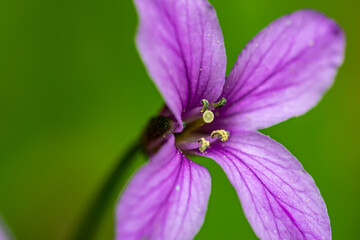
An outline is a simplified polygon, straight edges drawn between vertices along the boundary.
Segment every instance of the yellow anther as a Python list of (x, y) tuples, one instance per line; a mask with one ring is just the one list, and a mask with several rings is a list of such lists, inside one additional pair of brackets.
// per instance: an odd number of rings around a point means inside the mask
[(207, 110), (203, 113), (202, 118), (204, 122), (205, 123), (211, 123), (214, 119), (214, 113), (212, 111), (208, 110)]
[(210, 142), (205, 139), (206, 138), (202, 138), (197, 142), (201, 144), (201, 147), (200, 145), (199, 149), (202, 153), (210, 146)]
[(202, 110), (201, 108), (200, 112), (204, 112), (208, 110), (209, 106), (209, 104), (208, 100), (204, 99), (202, 100), (201, 101), (202, 106), (203, 104)]
[(211, 136), (212, 138), (217, 137), (222, 141), (224, 142), (228, 140), (230, 133), (228, 131), (222, 130), (215, 130), (217, 131), (213, 131), (211, 134)]

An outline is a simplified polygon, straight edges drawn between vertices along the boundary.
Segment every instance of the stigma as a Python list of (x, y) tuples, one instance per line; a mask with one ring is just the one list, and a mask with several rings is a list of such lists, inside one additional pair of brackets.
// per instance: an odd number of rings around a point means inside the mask
[(203, 122), (207, 124), (212, 122), (214, 119), (214, 113), (212, 111), (208, 110), (207, 110), (203, 113), (202, 118)]

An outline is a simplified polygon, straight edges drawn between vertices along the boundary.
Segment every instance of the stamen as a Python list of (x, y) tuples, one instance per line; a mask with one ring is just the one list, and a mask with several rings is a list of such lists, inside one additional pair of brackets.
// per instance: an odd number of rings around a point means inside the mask
[(202, 153), (210, 146), (210, 142), (205, 139), (206, 138), (202, 138), (197, 142), (201, 144), (201, 147), (200, 145), (199, 149)]
[(226, 104), (227, 100), (226, 99), (222, 97), (219, 102), (215, 103), (212, 103), (212, 106), (216, 108), (220, 108)]
[(207, 110), (203, 113), (202, 118), (205, 123), (211, 123), (214, 119), (214, 113), (212, 111), (208, 110)]
[(211, 136), (212, 138), (217, 137), (223, 142), (227, 141), (229, 137), (230, 134), (229, 131), (221, 130), (215, 130), (217, 131), (213, 131), (211, 134)]
[(203, 108), (199, 111), (202, 112), (206, 112), (204, 111), (208, 110), (209, 106), (209, 104), (208, 100), (204, 99), (202, 100), (201, 101), (202, 106), (203, 104)]

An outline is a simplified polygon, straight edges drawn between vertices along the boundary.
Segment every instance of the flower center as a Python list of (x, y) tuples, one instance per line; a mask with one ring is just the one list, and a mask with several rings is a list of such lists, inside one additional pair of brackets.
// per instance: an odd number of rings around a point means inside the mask
[[(201, 131), (200, 128), (207, 124), (209, 124), (213, 121), (215, 117), (213, 112), (209, 109), (210, 107), (208, 100), (204, 99), (200, 102), (203, 106), (199, 112), (203, 114), (200, 117), (194, 120), (189, 120), (188, 122), (184, 122), (184, 130), (180, 133), (175, 134), (176, 142), (177, 145), (181, 150), (183, 145), (194, 143), (200, 144), (199, 149), (202, 153), (210, 146), (210, 142), (213, 138), (217, 138), (221, 141), (227, 141), (229, 137), (230, 132), (223, 130), (216, 130), (211, 132), (211, 134), (204, 134), (204, 131)], [(219, 102), (210, 104), (213, 109), (218, 109), (225, 105), (226, 99), (222, 97)]]
[(178, 133), (174, 133), (175, 130), (177, 125), (173, 124), (173, 120), (164, 116), (157, 116), (150, 121), (142, 137), (142, 142), (145, 147), (145, 149), (150, 155), (156, 153), (169, 135), (174, 134), (175, 136), (175, 145), (181, 150), (185, 151), (197, 148), (202, 152), (206, 151), (207, 148), (210, 147), (211, 143), (219, 140), (224, 142), (228, 140), (230, 133), (222, 129), (213, 131), (210, 134), (210, 130), (205, 125), (211, 124), (214, 121), (215, 117), (213, 110), (218, 109), (225, 105), (226, 101), (224, 97), (219, 102), (210, 104), (205, 98), (201, 102), (202, 106), (201, 110), (194, 110), (197, 112), (192, 112), (189, 116), (185, 118), (185, 122), (183, 122), (184, 127), (182, 132)]

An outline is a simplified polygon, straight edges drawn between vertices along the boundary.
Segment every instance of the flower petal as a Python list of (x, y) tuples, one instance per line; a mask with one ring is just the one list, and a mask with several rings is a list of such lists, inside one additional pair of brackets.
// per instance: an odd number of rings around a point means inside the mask
[(8, 230), (6, 227), (3, 222), (1, 218), (0, 219), (0, 240), (4, 240), (11, 239), (8, 236), (8, 231), (5, 230)]
[(258, 34), (245, 48), (240, 55), (233, 69), (226, 80), (223, 95), (228, 101), (218, 118), (223, 124), (228, 125), (238, 124), (243, 129), (260, 129), (268, 127), (295, 116), (301, 115), (318, 103), (324, 93), (332, 84), (338, 68), (343, 63), (344, 45), (344, 35), (342, 29), (332, 20), (317, 12), (309, 10), (302, 10), (276, 20)]
[(223, 169), (236, 190), (241, 201), (245, 214), (258, 237), (262, 239), (331, 239), (331, 233), (330, 224), (325, 204), (318, 189), (315, 184), (312, 178), (303, 168), (299, 161), (280, 144), (268, 137), (256, 132), (248, 132), (240, 134), (232, 134), (227, 142), (214, 144), (203, 154), (197, 153), (214, 159)]
[(7, 238), (5, 233), (1, 227), (0, 225), (0, 240), (6, 240)]
[(212, 6), (205, 0), (135, 0), (140, 20), (136, 41), (139, 51), (151, 77), (152, 77), (163, 96), (168, 106), (181, 125), (181, 115), (183, 111), (191, 110), (192, 108), (201, 106), (201, 100), (205, 98), (210, 101), (215, 101), (220, 96), (225, 80), (226, 57), (222, 33), (217, 18), (216, 13)]
[(149, 162), (142, 169), (138, 171), (129, 184), (121, 197), (117, 210), (117, 228), (116, 239), (120, 240), (124, 239), (128, 240), (137, 239), (164, 239), (168, 240), (177, 239), (192, 239), (199, 230), (202, 225), (207, 208), (211, 185), (211, 180), (208, 171), (203, 167), (189, 160), (178, 150), (174, 146), (174, 136), (166, 143), (158, 153), (151, 158)]

